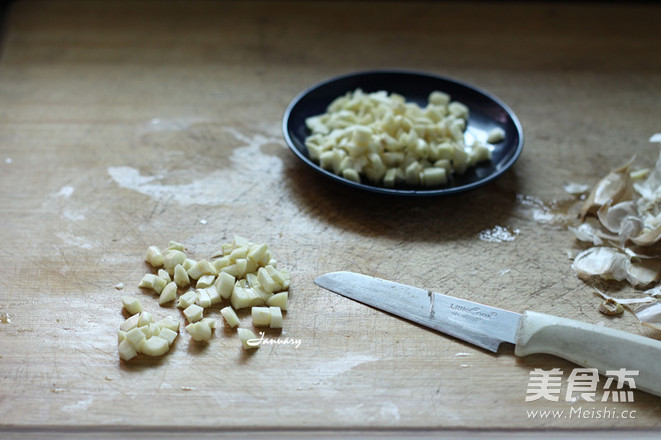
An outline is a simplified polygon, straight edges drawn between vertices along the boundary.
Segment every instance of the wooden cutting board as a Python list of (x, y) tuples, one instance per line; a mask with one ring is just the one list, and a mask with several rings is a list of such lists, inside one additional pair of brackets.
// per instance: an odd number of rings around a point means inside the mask
[[(574, 276), (567, 253), (576, 243), (561, 223), (563, 208), (572, 202), (561, 186), (568, 182), (591, 184), (636, 153), (639, 165), (653, 165), (659, 149), (647, 139), (661, 128), (661, 62), (659, 58), (658, 5), (400, 2), (187, 2), (25, 1), (12, 5), (6, 18), (0, 72), (0, 314), (0, 425), (17, 435), (27, 429), (61, 430), (206, 429), (460, 429), (639, 429), (660, 427), (659, 399), (637, 391), (633, 403), (550, 401), (525, 402), (531, 371), (560, 368), (567, 377), (575, 366), (547, 355), (516, 359), (510, 346), (495, 355), (326, 292), (313, 284), (314, 277), (332, 270), (357, 271), (521, 312), (529, 308), (659, 338), (659, 334), (641, 326), (630, 313), (611, 319), (600, 314), (592, 288)], [(361, 193), (332, 184), (308, 169), (286, 148), (280, 130), (282, 112), (298, 91), (338, 73), (382, 67), (403, 67), (447, 75), (476, 85), (502, 98), (521, 117), (526, 139), (525, 151), (513, 169), (492, 184), (466, 194), (442, 198), (408, 200)], [(266, 333), (273, 340), (296, 339), (301, 343), (263, 346), (253, 353), (243, 352), (235, 332), (221, 326), (208, 344), (195, 343), (183, 330), (170, 353), (161, 358), (119, 362), (115, 332), (122, 321), (120, 295), (136, 295), (155, 316), (181, 313), (136, 288), (143, 274), (151, 269), (143, 260), (146, 247), (180, 240), (194, 258), (207, 257), (235, 234), (270, 245), (280, 265), (292, 272), (291, 303), (282, 334)], [(618, 417), (577, 416), (576, 410), (610, 410)], [(564, 411), (565, 419), (529, 414), (533, 410)], [(494, 227), (508, 231), (504, 240), (485, 240)], [(620, 295), (633, 294), (628, 286), (615, 287)]]

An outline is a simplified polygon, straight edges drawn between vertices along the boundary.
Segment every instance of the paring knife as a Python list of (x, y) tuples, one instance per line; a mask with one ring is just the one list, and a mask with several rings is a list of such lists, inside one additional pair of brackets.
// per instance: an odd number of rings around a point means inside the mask
[(520, 314), (422, 289), (351, 272), (332, 272), (318, 277), (314, 282), (319, 286), (346, 297), (468, 342), (496, 353), (501, 343), (505, 342), (515, 344), (515, 356), (523, 356), (539, 353), (555, 355), (585, 367), (596, 368), (602, 375), (611, 370), (638, 370), (639, 374), (635, 379), (636, 388), (661, 396), (661, 341), (605, 327), (560, 317), (529, 311)]

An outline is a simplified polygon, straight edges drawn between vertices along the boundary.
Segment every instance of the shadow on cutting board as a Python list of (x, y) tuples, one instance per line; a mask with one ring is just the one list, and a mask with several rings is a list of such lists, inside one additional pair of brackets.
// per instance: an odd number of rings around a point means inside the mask
[(0, 0), (0, 60), (2, 57), (4, 52), (4, 48), (7, 30), (8, 18), (10, 14), (11, 8), (13, 1), (9, 0)]
[(511, 214), (517, 203), (518, 182), (515, 167), (494, 181), (475, 190), (448, 196), (408, 198), (389, 196), (357, 190), (328, 179), (299, 164), (292, 165), (291, 161), (287, 171), (289, 189), (303, 212), (333, 226), (367, 236), (385, 236), (406, 241), (441, 242), (473, 237), (480, 231), (511, 219)]

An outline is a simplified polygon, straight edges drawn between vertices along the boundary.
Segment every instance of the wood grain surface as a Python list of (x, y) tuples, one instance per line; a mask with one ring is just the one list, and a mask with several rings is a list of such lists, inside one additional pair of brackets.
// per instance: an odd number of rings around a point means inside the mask
[[(661, 34), (658, 30), (659, 5), (630, 3), (426, 2), (20, 1), (11, 5), (5, 20), (0, 69), (0, 309), (12, 322), (0, 323), (0, 424), (8, 433), (35, 428), (47, 433), (70, 429), (99, 430), (199, 429), (220, 430), (322, 429), (326, 430), (655, 429), (661, 427), (659, 399), (638, 391), (632, 403), (524, 401), (531, 370), (561, 368), (567, 376), (575, 366), (552, 356), (515, 357), (510, 346), (495, 355), (342, 298), (314, 286), (314, 277), (332, 270), (353, 270), (522, 312), (531, 309), (659, 338), (660, 334), (641, 326), (630, 312), (613, 320), (600, 314), (592, 288), (574, 276), (567, 253), (576, 243), (557, 217), (572, 198), (562, 190), (565, 182), (592, 183), (636, 154), (638, 166), (653, 164), (660, 151), (647, 139), (661, 129)], [(328, 77), (353, 71), (388, 67), (415, 69), (449, 76), (477, 85), (506, 101), (521, 119), (526, 139), (523, 155), (511, 170), (493, 183), (472, 192), (451, 197), (416, 200), (378, 197), (334, 185), (310, 170), (286, 148), (280, 129), (284, 108), (299, 91)], [(291, 305), (280, 337), (300, 338), (301, 345), (264, 346), (250, 355), (242, 351), (236, 333), (221, 326), (208, 344), (195, 343), (183, 330), (170, 353), (161, 358), (119, 362), (115, 332), (123, 319), (120, 295), (136, 294), (154, 315), (181, 314), (136, 288), (148, 265), (142, 261), (147, 246), (181, 240), (196, 259), (208, 256), (236, 233), (270, 245), (280, 265), (292, 272)], [(528, 410), (569, 410), (578, 407), (627, 411), (635, 417), (554, 419), (528, 416)], [(478, 236), (498, 226), (510, 230), (513, 241), (488, 242)], [(634, 294), (629, 287), (617, 286), (620, 295)]]

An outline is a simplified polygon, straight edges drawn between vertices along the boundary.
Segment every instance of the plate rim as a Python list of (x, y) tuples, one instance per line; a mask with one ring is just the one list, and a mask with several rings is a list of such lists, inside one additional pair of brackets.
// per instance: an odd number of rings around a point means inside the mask
[[(506, 103), (496, 96), (473, 84), (447, 76), (429, 72), (407, 69), (372, 69), (351, 72), (327, 78), (304, 89), (295, 96), (286, 107), (282, 120), (282, 131), (287, 145), (297, 157), (317, 172), (339, 183), (361, 190), (384, 195), (427, 197), (449, 195), (469, 191), (488, 184), (499, 177), (511, 168), (521, 155), (524, 143), (524, 135), (521, 122), (516, 114)], [(476, 92), (494, 102), (503, 109), (513, 124), (519, 139), (518, 143), (514, 148), (513, 154), (499, 169), (485, 177), (465, 185), (444, 187), (433, 189), (414, 189), (390, 188), (355, 182), (324, 169), (296, 147), (289, 132), (289, 123), (293, 109), (308, 95), (319, 88), (351, 78), (385, 74), (420, 76), (452, 83)]]

